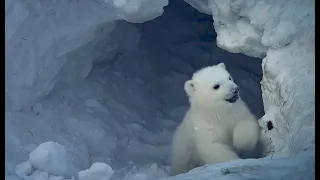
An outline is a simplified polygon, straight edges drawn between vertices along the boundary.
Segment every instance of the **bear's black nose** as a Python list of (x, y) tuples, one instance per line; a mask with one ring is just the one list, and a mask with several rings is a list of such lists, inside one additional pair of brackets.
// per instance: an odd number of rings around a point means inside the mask
[(240, 88), (238, 85), (234, 90), (234, 93), (237, 94), (239, 92)]

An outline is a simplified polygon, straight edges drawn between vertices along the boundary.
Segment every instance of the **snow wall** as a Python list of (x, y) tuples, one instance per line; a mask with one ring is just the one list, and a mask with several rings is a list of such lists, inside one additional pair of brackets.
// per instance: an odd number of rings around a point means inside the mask
[[(261, 126), (265, 128), (264, 135), (271, 138), (273, 151), (272, 157), (283, 156), (290, 156), (285, 159), (244, 160), (239, 162), (222, 164), (221, 166), (209, 166), (198, 168), (183, 176), (205, 178), (204, 171), (210, 176), (211, 169), (229, 167), (222, 175), (215, 174), (222, 179), (231, 178), (238, 179), (242, 172), (248, 176), (263, 176), (265, 171), (272, 173), (276, 172), (281, 167), (282, 173), (274, 174), (290, 179), (309, 177), (314, 171), (314, 136), (315, 122), (314, 91), (315, 87), (314, 80), (315, 55), (314, 40), (315, 35), (314, 20), (314, 1), (294, 0), (287, 1), (283, 0), (274, 1), (258, 0), (185, 0), (193, 7), (201, 12), (212, 15), (214, 22), (213, 26), (217, 34), (217, 45), (226, 50), (233, 53), (242, 53), (246, 55), (263, 59), (262, 63), (263, 77), (261, 84), (265, 115), (260, 119)], [(167, 0), (151, 1), (147, 0), (139, 1), (132, 0), (114, 1), (105, 0), (85, 1), (34, 1), (6, 0), (5, 72), (6, 98), (6, 112), (19, 110), (49, 94), (57, 83), (73, 81), (87, 77), (92, 69), (93, 61), (97, 63), (107, 58), (111, 59), (117, 56), (113, 49), (134, 49), (139, 42), (139, 37), (130, 36), (110, 36), (116, 25), (116, 20), (123, 20), (134, 23), (140, 23), (151, 20), (162, 15), (164, 7), (169, 4)], [(274, 127), (271, 131), (267, 130), (267, 121), (271, 121)], [(284, 161), (291, 166), (280, 165)]]

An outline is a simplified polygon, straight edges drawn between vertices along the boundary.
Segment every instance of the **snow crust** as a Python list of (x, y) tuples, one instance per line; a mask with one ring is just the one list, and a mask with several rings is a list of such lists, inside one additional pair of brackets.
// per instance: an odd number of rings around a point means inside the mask
[[(194, 70), (200, 66), (203, 59), (217, 63), (222, 56), (230, 60), (230, 64), (243, 67), (238, 56), (228, 57), (214, 48), (212, 57), (196, 45), (205, 46), (205, 41), (193, 43), (184, 43), (186, 34), (180, 26), (197, 34), (199, 22), (186, 26), (179, 24), (183, 18), (169, 19), (175, 16), (162, 17), (177, 24), (173, 29), (165, 30), (162, 24), (156, 25), (129, 26), (124, 22), (115, 22), (119, 20), (142, 23), (162, 15), (164, 6), (168, 4), (167, 0), (151, 1), (147, 0), (39, 1), (6, 0), (6, 34), (5, 38), (6, 108), (5, 116), (6, 128), (6, 159), (5, 163), (6, 179), (40, 179), (59, 180), (80, 178), (129, 179), (137, 180), (148, 179), (210, 179), (214, 176), (218, 179), (246, 179), (250, 178), (265, 179), (314, 179), (314, 134), (315, 130), (314, 81), (315, 53), (314, 42), (314, 0), (267, 1), (263, 0), (184, 0), (201, 12), (212, 15), (217, 36), (217, 45), (225, 50), (263, 59), (262, 63), (263, 77), (261, 84), (265, 115), (260, 119), (260, 124), (264, 128), (261, 132), (271, 144), (269, 155), (265, 159), (227, 162), (220, 165), (200, 167), (188, 173), (168, 178), (170, 141), (173, 129), (177, 126), (176, 119), (180, 119), (187, 107), (181, 96), (181, 84)], [(254, 83), (248, 80), (251, 75), (236, 74), (243, 87), (255, 87)], [(159, 68), (162, 60), (173, 57), (169, 63), (162, 62), (170, 67), (170, 71)], [(157, 35), (142, 35), (141, 31), (150, 33), (152, 28), (156, 28)], [(161, 51), (166, 44), (165, 40), (173, 43), (168, 49)], [(274, 128), (269, 131), (267, 127), (268, 121), (272, 122)], [(243, 60), (249, 68), (253, 62)], [(176, 38), (168, 36), (172, 32), (176, 32)], [(169, 96), (177, 98), (171, 101), (165, 98)], [(155, 41), (154, 46), (143, 42)], [(98, 64), (100, 68), (94, 68), (93, 63)], [(156, 59), (153, 63), (148, 59)], [(249, 93), (248, 98), (254, 99)]]

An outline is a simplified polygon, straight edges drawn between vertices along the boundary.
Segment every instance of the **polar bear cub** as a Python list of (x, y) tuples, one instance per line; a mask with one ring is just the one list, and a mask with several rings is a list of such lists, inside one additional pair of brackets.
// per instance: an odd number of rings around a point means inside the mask
[(259, 128), (258, 121), (249, 110), (246, 105), (241, 99), (239, 95), (240, 88), (234, 82), (227, 70), (224, 63), (203, 68), (196, 72), (191, 79), (186, 82), (184, 88), (189, 97), (190, 107), (181, 123), (177, 128), (173, 136), (172, 145), (172, 165), (171, 174), (174, 175), (187, 172), (193, 168), (207, 164), (213, 164), (236, 159), (239, 159), (238, 153), (253, 150), (257, 145), (259, 137)]

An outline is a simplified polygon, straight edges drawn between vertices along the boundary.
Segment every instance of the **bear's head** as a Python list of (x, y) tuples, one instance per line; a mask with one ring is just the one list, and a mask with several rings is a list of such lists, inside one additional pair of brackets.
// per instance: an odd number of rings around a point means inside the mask
[(222, 105), (235, 103), (239, 98), (239, 92), (240, 88), (234, 82), (228, 71), (227, 71), (224, 63), (219, 63), (219, 64), (203, 68), (194, 73), (191, 80), (189, 80), (185, 83), (184, 88), (189, 98), (191, 105), (203, 107), (221, 106)]

